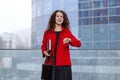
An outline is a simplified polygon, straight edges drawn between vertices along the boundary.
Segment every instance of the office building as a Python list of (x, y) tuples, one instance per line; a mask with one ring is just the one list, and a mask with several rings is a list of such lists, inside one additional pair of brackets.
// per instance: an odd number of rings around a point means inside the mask
[(78, 1), (76, 0), (68, 0), (70, 1), (62, 0), (57, 1), (55, 0), (32, 0), (32, 48), (35, 49), (40, 49), (41, 41), (42, 41), (43, 33), (47, 26), (49, 18), (53, 11), (57, 10), (55, 9), (65, 10), (69, 17), (71, 24), (71, 29), (73, 33), (77, 36), (78, 36)]
[(81, 39), (83, 43), (82, 49), (106, 49), (104, 50), (109, 49), (107, 50), (112, 49), (120, 49), (120, 35), (119, 37), (120, 30), (120, 26), (119, 28), (120, 22), (120, 0), (79, 0), (78, 6), (79, 12), (78, 10), (79, 16), (79, 20), (78, 18), (79, 24), (78, 23), (79, 27), (79, 32), (78, 34)]
[(120, 60), (119, 55), (120, 57), (120, 50), (119, 52), (120, 46), (120, 35), (119, 37), (120, 29), (120, 0), (68, 0), (70, 1), (64, 0), (58, 0), (60, 1), (54, 0), (32, 0), (32, 26), (32, 48), (35, 49), (40, 49), (42, 39), (45, 28), (46, 30), (48, 20), (51, 14), (54, 10), (59, 9), (63, 10), (67, 13), (70, 20), (72, 33), (79, 39), (80, 39), (82, 43), (82, 47), (78, 48), (71, 47), (71, 49), (75, 49), (76, 50), (71, 50), (71, 56), (73, 64), (73, 80), (119, 80), (120, 78), (119, 76), (120, 72), (120, 64), (117, 62)]

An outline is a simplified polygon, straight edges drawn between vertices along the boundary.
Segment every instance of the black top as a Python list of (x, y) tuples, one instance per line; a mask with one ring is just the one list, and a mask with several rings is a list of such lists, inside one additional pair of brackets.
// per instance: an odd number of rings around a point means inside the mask
[(56, 65), (56, 55), (58, 43), (58, 39), (60, 34), (60, 31), (56, 31), (56, 40), (54, 50), (54, 57), (55, 55), (54, 59), (55, 61), (54, 60), (54, 65)]

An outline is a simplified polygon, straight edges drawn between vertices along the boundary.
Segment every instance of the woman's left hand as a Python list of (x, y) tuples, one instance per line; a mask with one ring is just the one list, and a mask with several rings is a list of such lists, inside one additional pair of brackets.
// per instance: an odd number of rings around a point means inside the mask
[(72, 42), (71, 39), (72, 38), (64, 38), (63, 41), (64, 44), (71, 42)]

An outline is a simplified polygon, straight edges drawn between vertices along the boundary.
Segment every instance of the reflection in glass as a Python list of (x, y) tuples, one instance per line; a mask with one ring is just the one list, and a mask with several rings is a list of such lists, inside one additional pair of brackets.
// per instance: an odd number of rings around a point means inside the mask
[(82, 2), (83, 1), (93, 1), (91, 0), (78, 0)]
[(94, 24), (108, 24), (108, 18), (106, 17), (96, 17), (98, 18), (94, 18), (93, 22), (94, 20)]
[[(111, 48), (115, 49), (115, 45), (117, 46), (117, 47), (119, 46), (120, 46), (117, 42), (119, 43), (120, 42), (120, 38), (119, 33), (120, 35), (120, 28), (119, 30), (120, 24), (119, 25), (120, 21), (120, 0), (90, 0), (92, 1), (86, 0), (79, 0), (79, 4), (78, 6), (79, 10), (78, 15), (79, 18), (78, 19), (79, 21), (78, 22), (80, 27), (79, 28), (79, 38), (81, 38), (82, 42), (87, 43), (91, 42), (90, 41), (94, 42), (90, 44), (95, 45), (91, 48), (96, 49), (113, 49)], [(82, 48), (80, 49), (87, 49), (85, 48), (89, 49), (88, 46), (89, 45), (83, 44)], [(87, 26), (91, 26), (91, 28), (84, 28)], [(90, 36), (86, 36), (87, 33)], [(113, 44), (114, 44), (114, 46), (113, 48), (112, 45)], [(91, 31), (91, 33), (88, 32)], [(112, 43), (108, 43), (111, 42), (112, 42)], [(117, 49), (119, 48), (116, 48), (116, 50)], [(114, 43), (115, 42), (116, 42), (115, 44)], [(91, 30), (88, 30), (89, 29)], [(86, 38), (87, 37), (89, 38)]]
[(81, 2), (83, 3), (79, 3), (78, 7), (79, 5), (79, 9), (87, 9), (92, 8), (92, 2), (83, 2), (85, 3)]
[(115, 0), (109, 0), (109, 6), (111, 6), (115, 5)]
[(108, 25), (95, 25), (94, 28), (94, 32), (93, 33), (94, 37), (94, 41), (107, 41), (108, 39)]
[(101, 16), (106, 16), (108, 12), (108, 9), (98, 9), (93, 11), (94, 16), (98, 16), (103, 17)]
[(120, 23), (120, 16), (110, 16), (109, 18), (109, 22), (112, 23)]
[(120, 6), (120, 0), (109, 0), (109, 6)]
[[(52, 2), (49, 0), (44, 0), (44, 2), (43, 0), (44, 4), (42, 8), (43, 14), (46, 15), (50, 14), (51, 11), (52, 13)], [(38, 7), (42, 5), (37, 5), (39, 6), (36, 8), (40, 9)], [(42, 13), (42, 12), (41, 11), (41, 13)]]
[(110, 8), (109, 11), (109, 15), (120, 15), (120, 8)]
[(100, 1), (96, 1), (92, 2), (94, 3), (94, 8), (98, 8), (107, 7), (107, 1), (105, 0), (106, 1), (101, 0)]
[(115, 15), (116, 13), (116, 8), (110, 8), (109, 11), (109, 15)]
[(92, 48), (93, 44), (92, 42), (86, 42), (82, 41), (82, 47), (79, 49), (94, 49)]
[(94, 42), (94, 49), (104, 49), (102, 50), (107, 49), (108, 49), (108, 42), (102, 42), (98, 41), (100, 42)]
[(110, 32), (109, 33), (110, 41), (113, 41), (120, 40), (120, 35), (119, 37), (120, 33), (120, 24), (119, 23), (117, 24), (110, 24), (109, 26)]
[(88, 10), (86, 11), (79, 11), (79, 15), (80, 19), (82, 17), (92, 17), (92, 10)]
[[(65, 3), (60, 5), (61, 6), (62, 5), (63, 6), (65, 11), (74, 11), (78, 10), (78, 4), (77, 6), (78, 2), (77, 0), (68, 0), (70, 1), (65, 0), (59, 0), (62, 2), (63, 1)], [(57, 0), (55, 4), (59, 2)]]
[(79, 25), (88, 25), (92, 24), (92, 18), (86, 18), (82, 19), (79, 19)]
[(80, 29), (79, 34), (79, 39), (80, 37), (82, 41), (91, 41), (92, 39), (92, 30), (91, 26), (81, 26), (83, 27), (79, 27), (79, 31)]
[(110, 49), (114, 50), (118, 50), (116, 49), (120, 50), (120, 41), (116, 42), (117, 41), (112, 41), (114, 42), (109, 42), (109, 45)]

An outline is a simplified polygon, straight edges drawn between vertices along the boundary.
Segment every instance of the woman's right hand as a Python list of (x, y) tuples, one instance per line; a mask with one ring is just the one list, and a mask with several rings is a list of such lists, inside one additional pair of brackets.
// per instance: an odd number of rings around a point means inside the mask
[(49, 55), (47, 51), (45, 51), (43, 52), (46, 57), (49, 57), (50, 55), (50, 53)]

